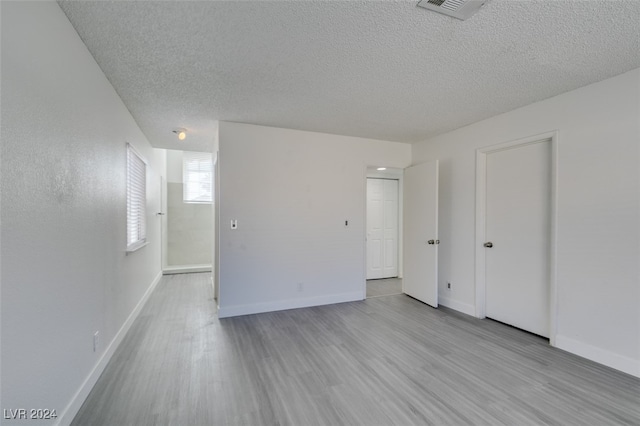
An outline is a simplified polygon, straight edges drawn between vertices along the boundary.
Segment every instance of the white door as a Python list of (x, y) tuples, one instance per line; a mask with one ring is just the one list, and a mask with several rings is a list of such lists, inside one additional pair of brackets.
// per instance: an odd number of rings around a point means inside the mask
[(371, 178), (367, 178), (367, 279), (374, 279), (394, 277), (398, 277), (398, 180)]
[(385, 179), (383, 182), (383, 236), (384, 243), (383, 248), (383, 278), (398, 277), (398, 237), (399, 233), (398, 224), (398, 213), (399, 209), (398, 188), (399, 184), (398, 180)]
[(486, 267), (486, 316), (545, 337), (549, 337), (550, 243), (550, 176), (551, 142), (547, 140), (486, 154), (486, 240), (485, 245)]
[(161, 219), (161, 265), (163, 270), (165, 270), (168, 264), (168, 230), (167, 217), (166, 212), (168, 211), (167, 204), (167, 184), (166, 179), (162, 176), (160, 176), (160, 208), (157, 214)]
[(438, 307), (437, 263), (438, 233), (438, 161), (420, 164), (405, 169), (403, 189), (404, 193), (403, 268), (403, 292), (434, 307)]

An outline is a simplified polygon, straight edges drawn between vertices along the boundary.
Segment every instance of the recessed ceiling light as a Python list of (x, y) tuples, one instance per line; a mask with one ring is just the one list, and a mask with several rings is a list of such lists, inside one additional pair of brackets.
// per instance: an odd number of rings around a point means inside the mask
[(386, 170), (386, 167), (378, 167), (377, 169), (378, 171), (382, 171)]

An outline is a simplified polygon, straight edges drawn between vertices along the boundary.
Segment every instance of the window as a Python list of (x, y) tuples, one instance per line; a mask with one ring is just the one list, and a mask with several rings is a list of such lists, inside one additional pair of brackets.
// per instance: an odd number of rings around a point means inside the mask
[(213, 197), (213, 184), (212, 180), (213, 170), (212, 153), (192, 152), (185, 151), (183, 154), (183, 201), (187, 203), (212, 203)]
[(127, 251), (134, 251), (143, 246), (146, 242), (146, 164), (131, 145), (127, 144)]

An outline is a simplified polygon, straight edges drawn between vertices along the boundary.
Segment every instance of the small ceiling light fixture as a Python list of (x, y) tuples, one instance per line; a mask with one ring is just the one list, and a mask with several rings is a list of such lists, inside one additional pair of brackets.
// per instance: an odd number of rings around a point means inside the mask
[(386, 167), (378, 167), (377, 169), (378, 171), (382, 171), (386, 170)]
[(178, 128), (180, 129), (173, 130), (173, 133), (177, 134), (178, 139), (181, 141), (185, 140), (186, 138), (186, 136), (187, 130), (183, 128)]

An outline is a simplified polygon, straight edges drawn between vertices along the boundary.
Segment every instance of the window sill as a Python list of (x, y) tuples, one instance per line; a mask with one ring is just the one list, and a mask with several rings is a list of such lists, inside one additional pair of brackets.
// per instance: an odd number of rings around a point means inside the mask
[(137, 243), (127, 247), (126, 251), (126, 255), (128, 255), (139, 250), (140, 249), (148, 245), (150, 243), (146, 241), (138, 243)]

